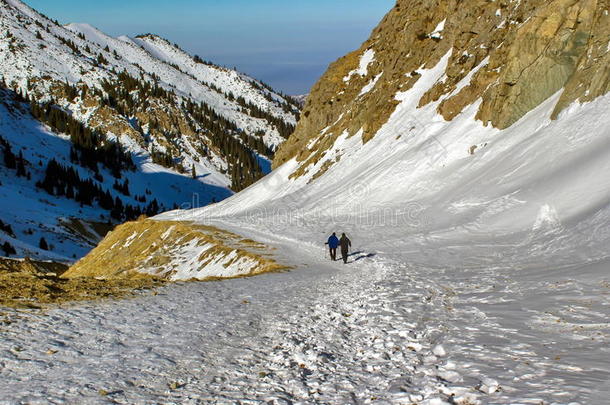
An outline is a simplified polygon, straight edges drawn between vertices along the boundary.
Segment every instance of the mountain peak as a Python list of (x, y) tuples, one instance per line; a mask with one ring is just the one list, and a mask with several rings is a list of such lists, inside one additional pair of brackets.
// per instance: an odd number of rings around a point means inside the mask
[(158, 35), (150, 33), (145, 33), (147, 34), (139, 34), (135, 36), (135, 38), (140, 39), (159, 40), (164, 42), (168, 44), (170, 44), (170, 41)]

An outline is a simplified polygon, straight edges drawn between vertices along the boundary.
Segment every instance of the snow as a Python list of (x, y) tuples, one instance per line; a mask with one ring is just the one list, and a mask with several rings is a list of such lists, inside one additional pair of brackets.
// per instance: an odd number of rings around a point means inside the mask
[[(1, 372), (3, 380), (12, 383), (0, 387), (4, 400), (75, 402), (115, 401), (119, 403), (180, 402), (290, 401), (295, 402), (344, 403), (354, 396), (362, 401), (373, 397), (394, 401), (405, 395), (401, 387), (414, 384), (411, 396), (441, 397), (441, 390), (462, 391), (438, 379), (436, 375), (448, 372), (443, 361), (429, 365), (421, 363), (432, 347), (437, 325), (429, 324), (425, 330), (414, 331), (421, 320), (412, 311), (421, 312), (430, 305), (418, 297), (417, 289), (423, 281), (408, 278), (412, 291), (398, 294), (397, 285), (364, 259), (349, 272), (341, 265), (331, 265), (316, 251), (309, 269), (297, 273), (270, 274), (251, 279), (214, 283), (173, 285), (131, 300), (69, 306), (52, 310), (45, 316), (34, 313), (12, 313), (7, 316), (15, 322), (0, 345), (10, 357)], [(410, 342), (420, 342), (421, 354), (407, 349)], [(28, 381), (16, 381), (15, 377), (28, 373)], [(415, 373), (410, 384), (405, 373)], [(72, 333), (75, 325), (83, 326), (78, 333)], [(110, 393), (105, 397), (99, 394), (100, 389)], [(172, 390), (172, 383), (183, 388)], [(287, 255), (298, 251), (289, 249)]]
[[(98, 206), (88, 207), (63, 197), (51, 196), (34, 185), (44, 178), (44, 171), (49, 161), (54, 159), (64, 166), (72, 166), (70, 160), (70, 142), (68, 136), (52, 132), (29, 115), (27, 104), (15, 103), (0, 90), (0, 135), (10, 143), (14, 155), (22, 151), (24, 158), (32, 165), (25, 168), (33, 175), (30, 180), (16, 177), (14, 170), (9, 170), (0, 162), (0, 220), (11, 225), (16, 235), (16, 240), (0, 231), (0, 244), (7, 241), (15, 247), (19, 257), (29, 256), (38, 259), (49, 259), (65, 262), (71, 262), (85, 255), (98, 243), (99, 239), (85, 240), (69, 231), (62, 223), (74, 217), (93, 222), (105, 222), (109, 220), (109, 213)], [(151, 162), (142, 149), (134, 146), (132, 150), (135, 154), (133, 158), (138, 170), (134, 172), (123, 172), (122, 181), (129, 180), (130, 197), (126, 197), (112, 188), (115, 180), (109, 171), (100, 165), (100, 173), (105, 181), (98, 184), (115, 198), (120, 198), (125, 204), (144, 206), (132, 197), (146, 196), (148, 204), (154, 198), (168, 210), (176, 203), (183, 208), (194, 208), (209, 204), (214, 199), (219, 201), (233, 194), (226, 187), (224, 177), (212, 171), (206, 165), (196, 164), (198, 173), (210, 173), (197, 181)], [(54, 247), (52, 252), (39, 250), (38, 245), (42, 236)], [(82, 179), (93, 178), (93, 172), (78, 166), (74, 166)], [(146, 190), (150, 190), (153, 195), (147, 195)]]
[(364, 88), (363, 86), (363, 88), (359, 94), (359, 96), (361, 96), (370, 92), (375, 86), (380, 78), (382, 77), (383, 73), (381, 73), (374, 77)]
[[(469, 399), (471, 403), (529, 403), (536, 399), (559, 403), (603, 403), (605, 386), (599, 381), (610, 378), (604, 356), (591, 357), (591, 352), (606, 353), (609, 329), (603, 317), (608, 315), (607, 286), (576, 282), (550, 283), (541, 270), (524, 281), (521, 269), (431, 268), (413, 264), (395, 263), (362, 248), (371, 238), (359, 239), (348, 266), (327, 261), (322, 243), (295, 244), (291, 238), (248, 229), (249, 235), (277, 247), (280, 259), (302, 262), (300, 270), (218, 283), (193, 283), (172, 285), (131, 300), (62, 306), (44, 313), (8, 311), (4, 316), (12, 322), (0, 345), (4, 365), (0, 395), (7, 401), (95, 402), (109, 400), (120, 403), (275, 401), (331, 403), (376, 400), (399, 404), (406, 399), (418, 404), (448, 402), (449, 397)], [(555, 318), (528, 324), (547, 312), (556, 313), (573, 324), (557, 323)], [(556, 280), (568, 280), (566, 269)], [(561, 303), (575, 299), (573, 307)], [(566, 330), (559, 334), (552, 329), (558, 327)]]
[[(192, 280), (196, 279), (203, 280), (210, 277), (217, 277), (222, 278), (239, 276), (248, 274), (255, 270), (258, 263), (252, 259), (244, 257), (239, 258), (235, 250), (225, 255), (218, 255), (203, 264), (200, 257), (217, 245), (211, 244), (202, 244), (197, 240), (193, 240), (187, 244), (177, 247), (172, 253), (173, 256), (183, 258), (170, 272), (170, 280), (177, 281)], [(164, 272), (160, 272), (156, 267), (143, 272), (155, 275), (160, 275)]]
[[(236, 124), (239, 129), (249, 135), (260, 133), (265, 144), (274, 151), (284, 140), (272, 123), (252, 116), (226, 94), (232, 94), (290, 124), (296, 124), (296, 110), (285, 112), (282, 104), (286, 101), (283, 96), (265, 88), (254, 79), (233, 70), (209, 64), (196, 63), (192, 57), (168, 41), (153, 35), (131, 38), (124, 36), (114, 38), (88, 24), (78, 23), (59, 26), (18, 0), (11, 0), (0, 7), (0, 74), (10, 86), (31, 93), (30, 85), (34, 84), (43, 101), (48, 101), (52, 81), (67, 82), (74, 85), (82, 83), (99, 89), (103, 80), (112, 80), (116, 72), (126, 71), (133, 76), (152, 83), (158, 77), (160, 86), (177, 94), (178, 102), (190, 100), (196, 103), (205, 102), (218, 114)], [(180, 158), (185, 169), (195, 168), (197, 182), (171, 169), (164, 168), (152, 163), (149, 153), (152, 149), (165, 151), (166, 139), (151, 135), (144, 125), (144, 144), (126, 134), (107, 134), (108, 138), (120, 142), (133, 156), (139, 170), (134, 175), (127, 174), (132, 194), (144, 195), (147, 189), (153, 191), (153, 196), (168, 209), (177, 204), (182, 208), (195, 208), (231, 196), (227, 161), (212, 148), (205, 154), (201, 153), (203, 139), (180, 133), (171, 140), (182, 152)], [(42, 194), (33, 185), (44, 176), (42, 168), (34, 168), (34, 178), (29, 182), (23, 182), (9, 174), (0, 191), (0, 218), (19, 229), (19, 238), (26, 243), (10, 240), (20, 255), (29, 254), (33, 257), (69, 261), (82, 257), (98, 240), (74, 243), (74, 237), (58, 228), (58, 219), (78, 216), (90, 221), (106, 221), (104, 210), (83, 208)], [(0, 127), (16, 153), (22, 149), (30, 161), (46, 163), (55, 156), (65, 165), (69, 164), (67, 136), (52, 133), (24, 115), (13, 116), (0, 106)], [(60, 101), (62, 107), (80, 122), (88, 122), (95, 108), (88, 108), (81, 102)], [(19, 205), (20, 195), (24, 195), (33, 214), (27, 221), (12, 211)], [(41, 235), (53, 239), (56, 254), (41, 251), (36, 248)], [(270, 159), (256, 154), (257, 159), (266, 174), (271, 168)], [(138, 128), (137, 118), (125, 117), (123, 124)], [(109, 65), (98, 65), (95, 61), (98, 54), (103, 54)], [(76, 53), (61, 41), (71, 40), (80, 50)], [(34, 235), (20, 235), (26, 230), (44, 227)], [(116, 194), (109, 185), (113, 195), (132, 205), (136, 202)], [(87, 178), (93, 175), (79, 169), (80, 176)], [(112, 175), (103, 173), (108, 182)], [(36, 38), (39, 32), (43, 39)]]
[(136, 233), (135, 231), (133, 234), (128, 237), (125, 241), (125, 245), (123, 245), (127, 247), (130, 246), (138, 235), (137, 231)]
[(434, 32), (439, 32), (439, 33), (443, 31), (445, 27), (446, 19), (445, 19), (439, 23), (435, 29)]
[(444, 30), (446, 22), (446, 19), (439, 23), (435, 29), (430, 35), (431, 38), (442, 39), (442, 35), (441, 35)]
[(533, 226), (533, 231), (539, 230), (543, 228), (548, 228), (552, 229), (561, 227), (561, 222), (558, 214), (556, 210), (552, 207), (547, 204), (542, 206)]
[[(296, 109), (286, 113), (281, 105), (286, 101), (281, 95), (263, 88), (256, 80), (233, 70), (213, 65), (198, 63), (188, 54), (162, 38), (152, 35), (135, 38), (122, 37), (114, 38), (88, 24), (75, 23), (60, 27), (19, 1), (13, 0), (0, 10), (0, 72), (7, 82), (24, 91), (29, 83), (41, 77), (49, 77), (54, 80), (73, 84), (84, 83), (91, 87), (100, 88), (102, 80), (109, 80), (115, 75), (112, 70), (119, 72), (126, 70), (130, 75), (152, 82), (159, 76), (161, 87), (175, 92), (180, 100), (191, 100), (196, 103), (204, 102), (220, 115), (235, 123), (238, 128), (251, 135), (262, 132), (265, 144), (274, 150), (284, 141), (274, 125), (264, 119), (252, 117), (235, 101), (231, 101), (226, 94), (232, 94), (290, 124), (296, 124)], [(202, 173), (222, 171), (227, 164), (215, 155), (208, 159), (199, 155), (187, 136), (183, 135), (177, 140), (185, 151), (182, 157), (188, 165), (197, 165), (200, 159), (208, 161), (200, 168)], [(84, 121), (90, 112), (84, 114), (74, 105), (65, 105), (77, 119)], [(77, 55), (59, 40), (67, 39), (75, 43), (81, 54)], [(110, 63), (105, 66), (96, 64), (97, 54), (102, 54)], [(162, 150), (162, 144), (153, 137), (152, 142), (157, 150)], [(225, 188), (231, 183), (228, 177), (224, 175)], [(49, 86), (50, 80), (46, 80), (38, 86)], [(37, 31), (42, 34), (43, 40), (36, 38)], [(10, 32), (13, 38), (6, 37), (5, 32)], [(84, 40), (77, 35), (84, 35)], [(212, 86), (220, 91), (213, 90)]]
[[(372, 140), (363, 145), (360, 135), (344, 133), (303, 178), (289, 178), (300, 164), (293, 159), (250, 188), (208, 208), (164, 213), (156, 219), (190, 221), (222, 228), (273, 247), (276, 260), (295, 267), (294, 271), (223, 282), (175, 284), (125, 301), (70, 305), (41, 312), (7, 311), (5, 316), (12, 322), (0, 343), (1, 396), (11, 402), (238, 403), (332, 403), (447, 404), (606, 403), (610, 392), (610, 275), (610, 229), (610, 118), (607, 114), (610, 94), (584, 104), (574, 103), (555, 120), (550, 119), (561, 90), (505, 131), (492, 128), (475, 119), (480, 100), (467, 108), (450, 123), (436, 112), (441, 100), (417, 109), (421, 96), (446, 75), (451, 49), (432, 69), (420, 69), (421, 76), (411, 90), (395, 94), (400, 105)], [(332, 231), (348, 233), (355, 247), (347, 265), (328, 260), (324, 242)], [(190, 272), (193, 253), (188, 248), (174, 264)], [(310, 182), (319, 168), (328, 160), (337, 162), (324, 175)], [(374, 58), (373, 52), (359, 64), (367, 68)], [(469, 151), (473, 145), (480, 146), (472, 156)]]
[(308, 96), (309, 98), (309, 93), (305, 94), (297, 95), (292, 96), (292, 98), (299, 102), (300, 106), (303, 107), (305, 106)]
[[(244, 97), (246, 101), (264, 110), (270, 111), (277, 117), (282, 118), (288, 122), (296, 125), (295, 115), (285, 113), (273, 102), (266, 99), (263, 94), (249, 83), (254, 80), (235, 71), (207, 65), (195, 63), (192, 57), (159, 37), (153, 36), (146, 36), (141, 38), (136, 38), (132, 40), (156, 58), (178, 66), (184, 71), (194, 77), (202, 83), (213, 83), (220, 87), (224, 93), (232, 93)], [(269, 144), (271, 146), (277, 146), (282, 140), (277, 133)], [(281, 96), (271, 93), (275, 100), (285, 101)]]
[[(534, 401), (595, 403), (609, 394), (600, 381), (610, 382), (607, 344), (610, 334), (607, 321), (610, 311), (608, 274), (610, 233), (606, 229), (610, 216), (610, 158), (610, 126), (606, 112), (610, 98), (609, 94), (589, 103), (572, 105), (554, 122), (549, 117), (561, 95), (560, 91), (507, 130), (500, 131), (475, 120), (478, 101), (449, 123), (437, 114), (438, 101), (420, 109), (415, 108), (424, 92), (444, 76), (451, 50), (432, 68), (425, 71), (412, 89), (395, 96), (401, 103), (388, 122), (365, 146), (357, 135), (340, 137), (323, 158), (301, 178), (288, 179), (298, 164), (293, 160), (247, 190), (207, 209), (163, 214), (160, 219), (187, 219), (224, 227), (263, 240), (273, 237), (288, 239), (271, 243), (282, 251), (292, 244), (301, 246), (292, 263), (312, 263), (311, 249), (323, 254), (322, 240), (332, 231), (346, 231), (357, 243), (356, 251), (362, 251), (361, 265), (395, 287), (396, 296), (409, 296), (415, 277), (425, 281), (416, 296), (431, 303), (432, 313), (410, 331), (425, 335), (421, 329), (438, 321), (435, 344), (427, 346), (417, 339), (404, 345), (420, 355), (421, 365), (447, 386), (424, 392), (418, 403), (449, 400), (445, 388), (462, 390), (454, 396), (473, 395), (482, 403), (528, 403)], [(322, 177), (308, 184), (319, 165), (340, 155), (341, 159)], [(369, 291), (358, 295), (362, 300), (392, 301)], [(409, 319), (422, 313), (397, 302), (395, 308), (402, 308)], [(355, 268), (347, 267), (351, 278), (367, 278)], [(412, 379), (418, 374), (405, 363), (403, 372)], [(404, 324), (396, 318), (386, 334)], [(360, 290), (361, 286), (345, 287), (344, 295)], [(408, 388), (414, 391), (425, 385), (418, 380)], [(481, 145), (472, 156), (468, 153), (470, 145)], [(377, 312), (375, 324), (381, 323), (382, 314)], [(469, 76), (459, 86), (470, 83)]]
[(375, 51), (372, 49), (367, 49), (361, 57), (359, 63), (359, 67), (351, 72), (345, 77), (343, 79), (344, 82), (349, 82), (354, 75), (359, 75), (365, 78), (368, 74), (368, 68), (371, 63), (375, 60)]

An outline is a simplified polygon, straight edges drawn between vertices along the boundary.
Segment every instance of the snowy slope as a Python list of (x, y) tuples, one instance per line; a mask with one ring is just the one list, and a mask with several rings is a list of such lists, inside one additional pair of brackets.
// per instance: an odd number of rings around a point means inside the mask
[[(165, 40), (153, 35), (130, 39), (125, 37), (113, 38), (86, 24), (74, 24), (59, 26), (18, 0), (3, 0), (0, 12), (0, 74), (10, 87), (19, 91), (36, 94), (41, 102), (58, 96), (52, 87), (59, 82), (101, 89), (104, 81), (113, 81), (119, 72), (126, 72), (131, 76), (160, 87), (177, 95), (176, 106), (163, 105), (149, 114), (158, 114), (159, 108), (165, 111), (170, 107), (180, 108), (182, 102), (204, 103), (220, 116), (236, 125), (239, 130), (248, 137), (256, 138), (261, 137), (267, 147), (274, 151), (284, 139), (273, 119), (290, 128), (296, 124), (298, 109), (294, 102), (272, 91), (256, 80), (232, 70), (205, 63), (197, 63), (194, 58)], [(217, 173), (227, 170), (226, 156), (218, 151), (212, 151), (212, 156), (203, 156), (198, 150), (207, 135), (201, 134), (206, 130), (193, 123), (189, 124), (199, 137), (195, 141), (181, 123), (179, 139), (165, 139), (159, 134), (147, 133), (150, 129), (145, 125), (139, 126), (133, 116), (114, 116), (124, 127), (136, 132), (143, 130), (148, 150), (154, 149), (163, 151), (167, 142), (178, 144), (180, 149), (178, 157), (186, 168), (208, 158)], [(106, 115), (96, 120), (97, 111), (67, 102), (63, 106), (71, 111), (81, 121), (89, 123), (107, 119)], [(130, 135), (131, 139), (121, 139), (128, 148), (133, 145), (135, 135)], [(188, 122), (193, 120), (183, 111), (172, 113), (183, 117)], [(268, 116), (261, 118), (250, 106), (259, 109)], [(262, 161), (268, 159), (254, 151)], [(246, 106), (239, 103), (238, 97), (245, 101)], [(100, 56), (104, 59), (104, 63), (99, 63)], [(225, 177), (227, 186), (231, 180)]]
[(215, 283), (178, 283), (129, 300), (88, 303), (49, 309), (43, 312), (7, 311), (0, 357), (8, 366), (1, 369), (0, 395), (8, 402), (41, 401), (100, 403), (314, 403), (325, 404), (372, 403), (434, 405), (454, 404), (467, 405), (532, 403), (581, 404), (606, 404), (610, 369), (607, 361), (610, 336), (608, 294), (610, 283), (598, 283), (599, 275), (607, 270), (608, 261), (579, 269), (576, 279), (573, 267), (556, 268), (550, 278), (548, 269), (460, 266), (451, 263), (439, 268), (388, 260), (387, 253), (367, 249), (375, 235), (351, 234), (355, 248), (348, 265), (329, 261), (321, 241), (326, 235), (318, 232), (307, 240), (292, 238), (303, 233), (296, 222), (281, 234), (224, 222), (222, 226), (277, 248), (275, 255), (282, 262), (298, 265), (294, 271)]
[[(71, 199), (47, 194), (35, 184), (42, 180), (49, 160), (54, 159), (63, 166), (75, 168), (82, 179), (93, 179), (94, 173), (90, 170), (71, 163), (70, 158), (71, 137), (53, 132), (30, 115), (28, 104), (15, 102), (8, 91), (0, 90), (0, 136), (10, 144), (15, 155), (21, 152), (28, 163), (25, 168), (31, 175), (30, 179), (15, 176), (15, 170), (10, 169), (0, 160), (1, 183), (0, 188), (0, 220), (12, 226), (14, 237), (0, 231), (0, 245), (7, 241), (17, 250), (16, 256), (58, 260), (64, 262), (71, 262), (89, 252), (104, 235), (100, 235), (87, 223), (115, 223), (106, 210), (101, 209), (98, 205), (84, 206)], [(123, 172), (120, 182), (129, 181), (130, 198), (113, 189), (115, 179), (107, 168), (100, 166), (100, 173), (104, 180), (96, 183), (126, 204), (141, 206), (147, 205), (135, 200), (134, 196), (146, 196), (148, 202), (155, 198), (166, 209), (176, 205), (190, 207), (208, 204), (211, 200), (219, 201), (232, 194), (221, 179), (210, 178), (204, 183), (179, 174), (151, 162), (147, 154), (141, 151), (133, 156), (138, 170)], [(67, 225), (79, 219), (92, 236), (88, 238)], [(37, 248), (42, 236), (53, 248), (49, 251), (43, 251)]]
[[(383, 369), (370, 368), (377, 384), (390, 384), (384, 393), (370, 392), (371, 382), (345, 386), (357, 398), (379, 395), (391, 403), (439, 404), (444, 403), (604, 403), (610, 378), (608, 351), (610, 304), (608, 300), (610, 245), (610, 119), (607, 114), (610, 94), (584, 104), (574, 103), (555, 120), (550, 119), (559, 92), (505, 131), (487, 127), (474, 119), (478, 102), (449, 122), (437, 113), (438, 101), (422, 108), (415, 108), (424, 93), (445, 74), (448, 54), (433, 68), (420, 70), (422, 77), (411, 90), (395, 94), (401, 104), (375, 137), (363, 146), (360, 136), (341, 136), (320, 161), (300, 178), (289, 178), (299, 164), (292, 160), (252, 187), (216, 205), (199, 210), (170, 212), (156, 217), (160, 220), (189, 220), (231, 229), (258, 240), (268, 240), (286, 254), (287, 263), (304, 269), (325, 253), (323, 243), (332, 231), (349, 233), (357, 253), (350, 260), (348, 279), (371, 276), (353, 274), (363, 267), (380, 278), (371, 292), (362, 293), (347, 313), (363, 306), (362, 300), (390, 300), (390, 324), (384, 332), (371, 332), (371, 336), (387, 336), (384, 343), (363, 350), (362, 355), (383, 348), (396, 347), (394, 354), (381, 354), (383, 367), (390, 367), (404, 343), (397, 343), (389, 336), (401, 336), (402, 310), (411, 324), (407, 332), (419, 337), (433, 336), (432, 343), (410, 342), (413, 351), (425, 349), (419, 361), (403, 360), (407, 370), (394, 375), (377, 375)], [(320, 352), (312, 349), (303, 361), (320, 380), (302, 389), (272, 378), (273, 382), (292, 393), (292, 398), (307, 401), (316, 398), (315, 387), (335, 379), (319, 374)], [(313, 313), (300, 320), (313, 329), (298, 335), (310, 343), (317, 332)], [(347, 302), (346, 294), (364, 289), (358, 282), (346, 281), (338, 302)], [(432, 302), (424, 315), (408, 300), (410, 296)], [(320, 178), (312, 177), (327, 161), (338, 162)], [(329, 402), (345, 401), (335, 389), (326, 389)], [(370, 308), (372, 325), (384, 324), (383, 315)], [(358, 369), (345, 356), (330, 363)], [(248, 393), (253, 385), (264, 391), (269, 386), (254, 383), (234, 390)], [(440, 384), (434, 387), (425, 379), (431, 376)], [(267, 359), (279, 362), (277, 354)], [(356, 322), (350, 333), (360, 329)]]
[[(222, 137), (235, 139), (258, 165), (252, 176), (259, 176), (270, 171), (272, 154), (296, 122), (298, 109), (294, 102), (246, 75), (196, 59), (165, 40), (150, 34), (131, 39), (126, 37), (113, 38), (87, 24), (59, 25), (17, 0), (1, 0), (0, 5), (0, 77), (9, 88), (40, 103), (50, 102), (90, 128), (100, 131), (110, 140), (118, 141), (133, 156), (138, 168), (136, 173), (124, 173), (120, 181), (129, 180), (132, 196), (147, 194), (148, 202), (154, 198), (166, 209), (176, 206), (198, 207), (228, 197), (235, 188), (234, 167), (242, 162), (235, 148), (225, 146)], [(2, 180), (0, 219), (19, 231), (10, 242), (21, 256), (28, 254), (42, 258), (69, 260), (82, 257), (99, 241), (99, 235), (84, 241), (79, 237), (69, 242), (59, 243), (67, 234), (58, 221), (69, 217), (105, 223), (109, 214), (96, 208), (80, 209), (73, 203), (59, 203), (36, 190), (34, 184), (42, 179), (48, 162), (54, 157), (63, 165), (69, 165), (70, 138), (41, 127), (27, 112), (28, 106), (15, 107), (11, 93), (1, 90), (3, 104), (0, 108), (0, 133), (10, 144), (15, 154), (21, 151), (28, 162), (35, 162), (30, 180), (15, 178), (14, 171), (8, 170)], [(136, 80), (166, 92), (169, 96), (153, 96), (154, 92), (122, 88), (120, 76), (123, 72)], [(57, 255), (37, 251), (38, 241), (43, 236), (52, 244)], [(116, 105), (110, 102), (109, 87), (118, 91), (129, 103)], [(171, 163), (162, 167), (153, 163), (153, 152), (165, 153)], [(21, 203), (17, 195), (28, 195), (30, 216), (15, 208)], [(122, 198), (112, 188), (112, 176), (102, 173), (114, 197)], [(201, 107), (204, 114), (198, 117), (191, 106)], [(84, 179), (94, 175), (76, 167)], [(246, 144), (254, 140), (262, 143), (263, 147)], [(69, 96), (65, 89), (71, 86), (75, 93)], [(132, 198), (126, 198), (125, 204), (137, 204)], [(50, 150), (44, 147), (48, 144), (54, 145)], [(194, 170), (196, 180), (190, 178)]]
[[(257, 212), (261, 224), (280, 216), (305, 224), (312, 235), (317, 227), (324, 229), (345, 221), (351, 231), (366, 235), (368, 230), (383, 228), (384, 238), (373, 237), (370, 242), (379, 249), (390, 243), (392, 250), (411, 251), (423, 243), (438, 247), (430, 257), (420, 252), (409, 258), (444, 263), (455, 255), (453, 249), (473, 241), (492, 239), (502, 243), (495, 248), (503, 252), (499, 260), (508, 264), (529, 261), (544, 265), (549, 255), (566, 264), (580, 264), (606, 258), (608, 235), (603, 229), (609, 215), (610, 181), (607, 175), (610, 149), (610, 128), (606, 112), (610, 96), (604, 96), (591, 103), (573, 105), (556, 122), (549, 119), (557, 94), (514, 125), (503, 131), (484, 126), (473, 118), (477, 107), (473, 106), (452, 121), (446, 121), (435, 111), (439, 101), (420, 109), (414, 108), (424, 92), (444, 75), (448, 54), (436, 67), (422, 72), (422, 77), (413, 89), (396, 95), (401, 104), (374, 139), (363, 145), (359, 136), (340, 137), (326, 155), (301, 178), (287, 179), (297, 162), (291, 161), (256, 185), (224, 202), (200, 211), (172, 213), (161, 217), (215, 218), (247, 216)], [(312, 175), (328, 161), (338, 161), (331, 171), (311, 183)]]
[(291, 96), (297, 101), (298, 101), (302, 108), (306, 103), (307, 99), (309, 95), (310, 94), (305, 94), (301, 95)]
[[(88, 24), (70, 24), (65, 27), (76, 34), (81, 33), (90, 41), (104, 48), (108, 46), (111, 51), (116, 51), (129, 65), (139, 67), (149, 74), (156, 73), (163, 82), (178, 90), (180, 94), (199, 102), (203, 101), (221, 111), (223, 116), (231, 119), (248, 132), (264, 131), (267, 135), (266, 141), (269, 146), (276, 147), (283, 141), (279, 134), (268, 127), (268, 123), (241, 113), (239, 106), (228, 100), (225, 95), (230, 93), (243, 97), (249, 102), (292, 124), (296, 124), (295, 115), (285, 112), (275, 103), (268, 101), (260, 90), (253, 87), (251, 83), (255, 80), (235, 71), (215, 66), (211, 66), (194, 62), (193, 57), (161, 38), (151, 34), (136, 38), (112, 38)], [(268, 92), (275, 99), (285, 103), (287, 100), (277, 94)], [(217, 86), (223, 93), (218, 93), (210, 88), (210, 84)], [(123, 67), (119, 61), (118, 67)], [(178, 66), (179, 70), (172, 66)]]
[[(234, 70), (203, 63), (196, 63), (193, 57), (160, 37), (148, 34), (132, 40), (158, 59), (174, 65), (178, 65), (182, 71), (203, 83), (216, 85), (224, 93), (243, 97), (247, 102), (270, 112), (274, 116), (292, 124), (296, 124), (294, 113), (286, 113), (276, 102), (287, 103), (288, 99), (267, 89), (261, 88), (262, 84), (251, 78)], [(266, 144), (276, 147), (284, 141), (278, 134), (268, 130)], [(248, 122), (244, 122), (244, 126), (253, 132), (267, 129), (262, 125), (257, 127)], [(253, 82), (257, 87), (252, 86)]]

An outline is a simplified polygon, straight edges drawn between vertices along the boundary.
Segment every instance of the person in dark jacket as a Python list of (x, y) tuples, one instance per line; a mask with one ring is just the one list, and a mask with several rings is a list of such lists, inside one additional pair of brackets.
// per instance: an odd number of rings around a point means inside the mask
[(348, 254), (351, 247), (351, 242), (349, 238), (343, 233), (339, 241), (340, 246), (341, 248), (341, 252), (344, 263), (345, 265), (347, 262)]
[(337, 249), (339, 245), (339, 240), (336, 235), (336, 233), (333, 233), (329, 238), (326, 244), (329, 246), (330, 256), (333, 261), (335, 261), (336, 257)]

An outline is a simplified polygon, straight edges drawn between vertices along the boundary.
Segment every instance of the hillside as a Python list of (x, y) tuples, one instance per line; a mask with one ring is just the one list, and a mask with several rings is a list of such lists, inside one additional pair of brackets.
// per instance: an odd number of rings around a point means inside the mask
[[(30, 103), (25, 102), (11, 90), (2, 89), (0, 84), (0, 226), (0, 254), (21, 257), (29, 256), (35, 258), (70, 262), (88, 253), (115, 224), (143, 215), (151, 215), (184, 204), (189, 207), (206, 204), (213, 200), (220, 201), (232, 194), (218, 173), (203, 181), (198, 181), (154, 163), (146, 154), (119, 154), (114, 148), (96, 147), (88, 148), (68, 133), (59, 133), (32, 116)], [(48, 248), (40, 249), (40, 243), (43, 238)], [(72, 120), (72, 128), (79, 128)], [(6, 247), (12, 247), (15, 251), (7, 251)]]
[(152, 34), (143, 35), (133, 39), (125, 37), (113, 38), (86, 24), (58, 25), (17, 0), (3, 1), (0, 26), (2, 30), (0, 72), (9, 87), (43, 102), (53, 101), (92, 128), (114, 136), (133, 151), (158, 152), (160, 161), (168, 160), (175, 169), (188, 171), (194, 165), (203, 172), (215, 171), (225, 175), (234, 189), (239, 189), (255, 180), (248, 174), (266, 171), (255, 161), (241, 163), (239, 156), (250, 150), (256, 152), (261, 160), (268, 159), (295, 125), (298, 110), (293, 101), (270, 90), (266, 85), (235, 71), (223, 68), (187, 54), (175, 45)]
[[(22, 156), (27, 174), (0, 162), (2, 177), (0, 218), (8, 232), (0, 232), (0, 245), (8, 244), (0, 254), (46, 258), (65, 261), (79, 258), (90, 250), (115, 224), (135, 219), (139, 213), (153, 214), (179, 206), (203, 206), (223, 199), (255, 182), (268, 172), (276, 149), (294, 129), (299, 113), (297, 102), (272, 90), (269, 86), (236, 71), (218, 66), (197, 56), (191, 56), (174, 44), (152, 34), (114, 38), (86, 24), (59, 25), (17, 0), (1, 0), (0, 5), (0, 117), (0, 135), (3, 140), (2, 153)], [(75, 201), (76, 183), (82, 188), (89, 181), (101, 191), (88, 191), (94, 198)], [(46, 183), (43, 188), (36, 185), (61, 173), (71, 178), (71, 185)], [(54, 249), (38, 249), (42, 238)], [(122, 206), (115, 209), (118, 198)], [(28, 203), (23, 205), (24, 194)]]
[[(296, 132), (278, 149), (272, 174), (227, 200), (203, 209), (170, 211), (153, 218), (163, 223), (188, 222), (193, 226), (213, 225), (276, 247), (284, 263), (296, 267), (291, 276), (227, 285), (275, 305), (253, 311), (263, 324), (247, 349), (236, 347), (215, 365), (215, 373), (233, 376), (231, 358), (253, 374), (262, 363), (272, 371), (257, 379), (242, 375), (219, 384), (197, 380), (198, 388), (222, 399), (226, 388), (237, 398), (329, 403), (384, 401), (391, 403), (601, 403), (607, 396), (608, 358), (608, 266), (610, 262), (610, 137), (609, 2), (587, 0), (455, 1), (399, 1), (360, 49), (333, 64), (309, 96)], [(324, 260), (326, 238), (333, 231), (348, 233), (355, 245), (347, 267)], [(95, 254), (76, 266), (81, 271), (94, 270)], [(117, 245), (102, 253), (107, 257), (124, 253), (126, 248)], [(174, 258), (163, 266), (178, 266), (188, 258)], [(259, 290), (266, 282), (273, 293)], [(291, 286), (281, 288), (270, 280)]]
[[(411, 103), (409, 111), (417, 121), (420, 110), (432, 106), (445, 121), (451, 121), (472, 108), (475, 120), (487, 127), (506, 129), (554, 95), (561, 92), (552, 109), (551, 118), (555, 118), (575, 101), (589, 102), (610, 91), (608, 41), (610, 30), (607, 2), (594, 0), (516, 1), (480, 1), (472, 1), (466, 8), (458, 1), (399, 1), (360, 49), (342, 58), (333, 64), (313, 89), (296, 132), (278, 153), (274, 163), (276, 167), (296, 156), (299, 164), (298, 176), (310, 172), (320, 176), (329, 166), (323, 156), (342, 135), (359, 137), (365, 143), (378, 135), (391, 117), (405, 105), (404, 95), (418, 93)], [(406, 128), (396, 134), (410, 138), (417, 137), (429, 124), (425, 120), (413, 128)], [(440, 76), (424, 84), (422, 73), (440, 64), (445, 66)], [(463, 156), (478, 140), (464, 137), (459, 154)]]

